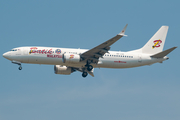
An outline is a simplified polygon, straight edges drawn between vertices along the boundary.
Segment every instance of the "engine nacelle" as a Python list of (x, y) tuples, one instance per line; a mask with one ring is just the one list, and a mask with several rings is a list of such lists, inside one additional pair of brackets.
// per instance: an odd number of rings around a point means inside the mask
[(70, 75), (73, 71), (71, 67), (62, 66), (58, 65), (54, 65), (54, 70), (55, 74), (59, 74)]
[(63, 62), (66, 63), (79, 63), (80, 61), (80, 55), (74, 54), (65, 53), (64, 55), (63, 53)]

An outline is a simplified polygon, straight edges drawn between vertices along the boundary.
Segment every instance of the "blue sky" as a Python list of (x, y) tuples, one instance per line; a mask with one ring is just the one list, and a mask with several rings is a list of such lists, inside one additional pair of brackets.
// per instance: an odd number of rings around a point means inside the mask
[[(57, 120), (61, 119), (66, 120), (97, 120), (101, 119), (108, 120), (117, 120), (121, 119), (126, 120), (167, 120), (171, 119), (176, 120), (180, 120), (180, 80), (179, 71), (180, 63), (179, 48), (178, 48), (168, 55), (170, 59), (161, 64), (158, 63), (154, 65), (128, 69), (95, 69), (95, 77), (88, 76), (86, 79), (82, 78), (80, 72), (76, 72), (68, 76), (54, 74), (53, 66), (49, 65), (39, 65), (23, 64), (23, 70), (19, 71), (17, 65), (11, 64), (11, 62), (0, 56), (1, 64), (0, 95), (0, 119), (5, 120)], [(10, 1), (12, 0), (5, 1), (0, 1), (0, 43), (1, 55), (11, 49), (16, 47), (25, 46), (45, 46), (75, 48), (83, 48), (90, 49), (113, 37), (121, 31), (124, 26), (128, 23), (128, 27), (126, 33), (129, 37), (124, 37), (117, 42), (112, 46), (111, 50), (125, 51), (137, 49), (143, 46), (158, 29), (163, 25), (168, 25), (169, 29), (164, 50), (174, 46), (180, 46), (179, 36), (180, 20), (179, 14), (180, 10), (179, 6), (180, 2), (176, 0), (153, 0), (149, 1), (143, 0), (135, 0), (137, 1), (127, 0), (123, 1), (117, 0), (105, 1), (95, 0), (88, 1), (80, 0), (60, 0), (36, 0), (26, 1), (22, 0)]]

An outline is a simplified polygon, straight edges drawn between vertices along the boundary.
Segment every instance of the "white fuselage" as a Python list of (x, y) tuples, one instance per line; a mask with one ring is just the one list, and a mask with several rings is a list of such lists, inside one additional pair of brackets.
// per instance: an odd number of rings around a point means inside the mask
[[(78, 63), (64, 63), (62, 57), (64, 53), (73, 54), (77, 54), (79, 55), (87, 51), (87, 49), (74, 49), (64, 48), (44, 47), (18, 47), (20, 48), (15, 48), (14, 51), (10, 51), (3, 54), (4, 57), (12, 61), (17, 61), (21, 63), (38, 64), (57, 65), (61, 65), (75, 67), (82, 67), (87, 63), (82, 61)], [(154, 63), (161, 62), (167, 59), (167, 57), (161, 58), (155, 58), (149, 57), (152, 55), (150, 54), (144, 54), (140, 52), (132, 51), (126, 52), (114, 51), (110, 51), (107, 53), (105, 53), (103, 57), (98, 60), (100, 61), (96, 64), (92, 64), (94, 68), (101, 68), (99, 67), (106, 68), (128, 68), (142, 66), (146, 65), (150, 65)], [(59, 51), (57, 53), (57, 50), (61, 50)], [(34, 48), (36, 49), (31, 49)]]
[(94, 77), (94, 73), (93, 75), (94, 69), (92, 68), (129, 68), (142, 66), (146, 65), (150, 65), (156, 63), (161, 63), (169, 58), (165, 56), (168, 54), (172, 51), (178, 47), (173, 47), (164, 51), (163, 50), (164, 45), (167, 33), (169, 27), (167, 26), (162, 26), (150, 39), (142, 48), (135, 50), (126, 52), (114, 51), (109, 51), (111, 47), (109, 47), (125, 35), (126, 37), (125, 33), (126, 27), (127, 29), (127, 23), (126, 25), (121, 32), (112, 38), (106, 41), (91, 49), (72, 49), (66, 48), (44, 47), (21, 47), (15, 48), (3, 54), (3, 58), (4, 57), (9, 60), (13, 63), (19, 65), (19, 70), (23, 69), (22, 68), (21, 63), (37, 64), (41, 64), (54, 65), (54, 70), (55, 74), (60, 74), (69, 75), (74, 72), (77, 71), (82, 72), (82, 77), (86, 77), (89, 74)]

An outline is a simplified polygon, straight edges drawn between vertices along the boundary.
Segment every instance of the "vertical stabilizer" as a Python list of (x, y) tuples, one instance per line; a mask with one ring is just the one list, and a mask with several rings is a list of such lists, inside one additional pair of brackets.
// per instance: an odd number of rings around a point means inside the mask
[(151, 54), (155, 54), (160, 52), (164, 50), (163, 49), (165, 43), (166, 37), (168, 30), (169, 27), (167, 26), (162, 26), (151, 38), (141, 49), (143, 53)]

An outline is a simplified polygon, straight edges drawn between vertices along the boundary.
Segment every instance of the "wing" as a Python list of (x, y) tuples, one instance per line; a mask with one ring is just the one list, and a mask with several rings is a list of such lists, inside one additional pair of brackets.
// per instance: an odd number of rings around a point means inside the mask
[(120, 33), (114, 37), (99, 45), (98, 46), (91, 49), (81, 54), (81, 58), (84, 60), (88, 61), (90, 63), (97, 63), (99, 58), (100, 57), (101, 57), (110, 50), (110, 46), (113, 44), (122, 37), (127, 35), (125, 35), (125, 31), (126, 29), (128, 24), (126, 24), (126, 25)]

